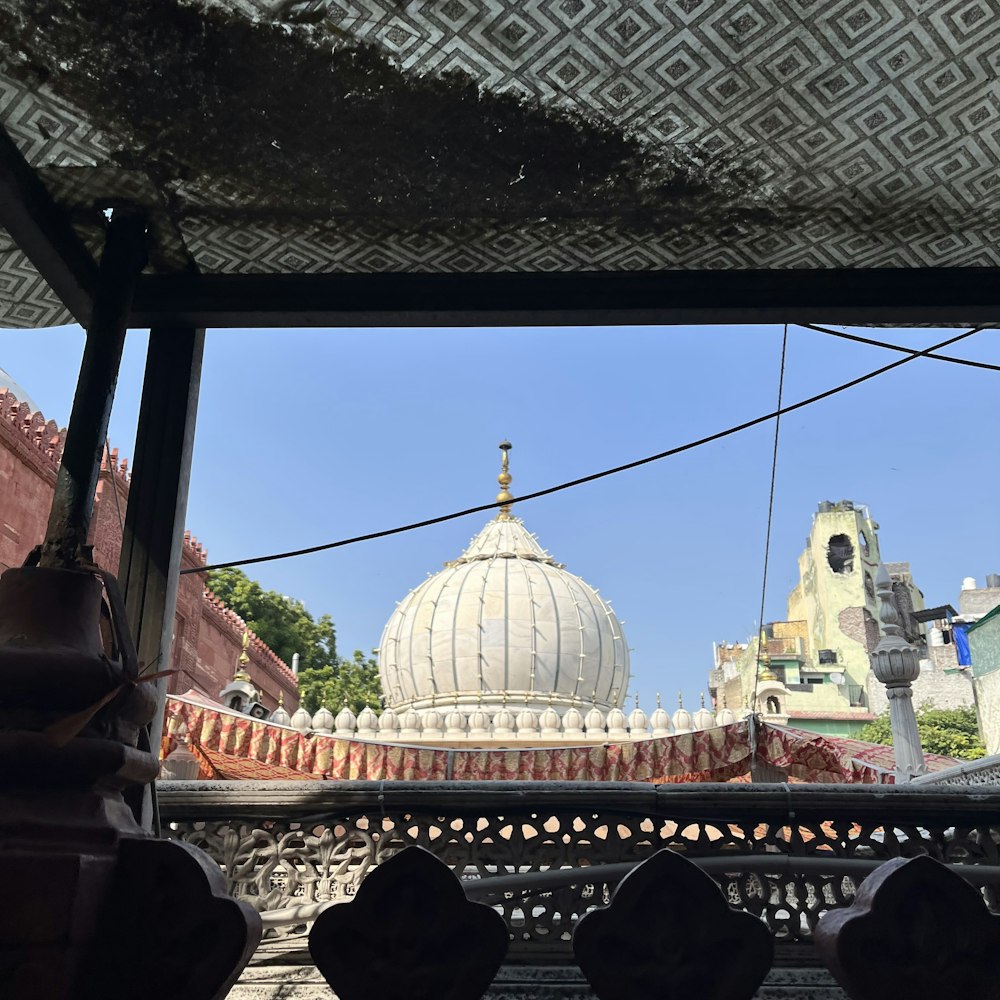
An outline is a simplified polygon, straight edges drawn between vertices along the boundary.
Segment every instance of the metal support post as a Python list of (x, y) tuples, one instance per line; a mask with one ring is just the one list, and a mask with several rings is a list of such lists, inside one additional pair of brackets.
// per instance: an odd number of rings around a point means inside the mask
[[(129, 625), (135, 639), (141, 672), (152, 673), (168, 668), (173, 631), (204, 342), (204, 329), (153, 327), (150, 334), (134, 461), (119, 569)], [(166, 695), (166, 678), (157, 679), (157, 709), (148, 731), (149, 751), (158, 755)], [(157, 826), (154, 791), (147, 785), (131, 804), (145, 829)]]
[(46, 534), (40, 557), (40, 566), (52, 568), (69, 568), (92, 561), (86, 548), (102, 454), (104, 449), (124, 342), (127, 322), (137, 279), (145, 263), (145, 221), (137, 215), (116, 212), (109, 224), (99, 270), (97, 293), (83, 357)]

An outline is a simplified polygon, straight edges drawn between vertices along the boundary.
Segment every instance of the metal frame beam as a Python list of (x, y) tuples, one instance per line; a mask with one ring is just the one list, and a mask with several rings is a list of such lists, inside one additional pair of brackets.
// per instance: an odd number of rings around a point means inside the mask
[(43, 566), (70, 567), (88, 561), (85, 554), (101, 460), (104, 451), (136, 277), (146, 262), (145, 221), (139, 216), (124, 214), (115, 216), (109, 224), (100, 266), (98, 290), (90, 322), (75, 395), (40, 559)]
[[(124, 595), (128, 622), (136, 644), (141, 672), (152, 674), (168, 668), (173, 635), (181, 555), (205, 337), (203, 329), (154, 327), (150, 331), (133, 466), (118, 574)], [(157, 709), (147, 734), (149, 749), (158, 754), (166, 699), (166, 678), (157, 679)], [(157, 826), (152, 789), (138, 790), (142, 800), (130, 802), (146, 829)]]
[(77, 321), (86, 328), (89, 324), (98, 282), (98, 268), (93, 258), (74, 230), (66, 213), (56, 205), (40, 179), (28, 164), (16, 145), (4, 129), (0, 127), (0, 223)]
[(137, 287), (130, 324), (136, 326), (168, 323), (212, 328), (431, 326), (636, 325), (826, 321), (857, 324), (918, 325), (983, 325), (1000, 323), (1000, 268), (901, 269), (840, 269), (625, 272), (427, 274), (421, 273), (307, 275), (145, 275)]

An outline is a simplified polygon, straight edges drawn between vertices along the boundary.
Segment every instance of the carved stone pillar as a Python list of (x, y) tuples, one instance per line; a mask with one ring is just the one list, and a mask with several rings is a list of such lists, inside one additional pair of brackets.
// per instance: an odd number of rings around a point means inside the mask
[(0, 995), (7, 1000), (123, 1000), (185, 997), (189, 1000), (211, 1000), (224, 996), (251, 955), (261, 933), (260, 917), (247, 906), (228, 897), (219, 866), (200, 851), (174, 841), (159, 841), (141, 829), (124, 800), (123, 790), (151, 781), (158, 771), (157, 757), (136, 747), (138, 734), (156, 709), (154, 686), (141, 680), (115, 579), (83, 569), (25, 568), (8, 570), (0, 580), (0, 882), (6, 891), (0, 913)]
[(877, 680), (886, 685), (896, 765), (896, 783), (905, 783), (926, 772), (926, 768), (912, 701), (912, 682), (920, 675), (919, 652), (903, 638), (899, 615), (893, 599), (891, 578), (884, 564), (879, 567), (876, 579), (876, 588), (880, 603), (880, 617), (884, 635), (870, 656), (871, 668)]

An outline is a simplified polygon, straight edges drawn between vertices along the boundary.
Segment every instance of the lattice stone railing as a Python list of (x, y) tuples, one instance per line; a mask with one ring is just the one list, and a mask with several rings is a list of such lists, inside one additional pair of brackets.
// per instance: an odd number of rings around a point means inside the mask
[[(614, 885), (630, 867), (666, 846), (699, 863), (721, 885), (732, 906), (760, 916), (780, 943), (808, 941), (822, 912), (851, 903), (859, 880), (885, 859), (926, 854), (957, 867), (982, 888), (990, 908), (1000, 913), (1000, 791), (875, 786), (737, 785), (648, 785), (521, 783), (168, 782), (158, 786), (164, 831), (205, 849), (223, 868), (233, 893), (262, 911), (270, 937), (300, 937), (322, 905), (349, 900), (368, 871), (411, 843), (428, 848), (462, 878), (468, 895), (499, 907), (512, 934), (511, 954), (543, 962), (566, 960), (573, 927), (584, 911), (606, 902)], [(664, 906), (685, 906), (664, 885)]]
[(945, 786), (995, 786), (1000, 788), (1000, 755), (992, 755), (978, 760), (961, 763), (949, 768), (929, 773), (914, 779), (913, 784), (920, 786), (932, 785)]

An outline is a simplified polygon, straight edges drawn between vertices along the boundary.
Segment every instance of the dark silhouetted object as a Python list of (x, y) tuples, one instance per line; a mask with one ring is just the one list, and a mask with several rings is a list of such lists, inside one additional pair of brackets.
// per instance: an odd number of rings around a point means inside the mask
[(670, 850), (661, 850), (628, 874), (618, 886), (608, 907), (590, 912), (580, 920), (573, 937), (573, 948), (578, 964), (600, 1000), (688, 1000), (700, 996), (711, 996), (712, 1000), (751, 1000), (768, 972), (773, 961), (773, 940), (764, 922), (750, 914), (731, 910), (717, 883), (694, 864)]
[(351, 904), (333, 906), (318, 915), (309, 938), (309, 949), (315, 964), (340, 1000), (418, 1000), (481, 1000), (506, 955), (510, 939), (503, 918), (487, 905), (468, 901), (459, 880), (445, 864), (422, 848), (410, 847), (377, 867), (365, 878)]
[(823, 961), (852, 1000), (884, 1000), (888, 995), (913, 1000), (937, 1000), (944, 996), (990, 1000), (1000, 999), (1000, 918), (990, 914), (979, 891), (938, 861), (923, 855), (909, 859), (894, 859), (881, 866), (863, 882), (851, 907), (829, 911), (821, 917), (813, 938)]

